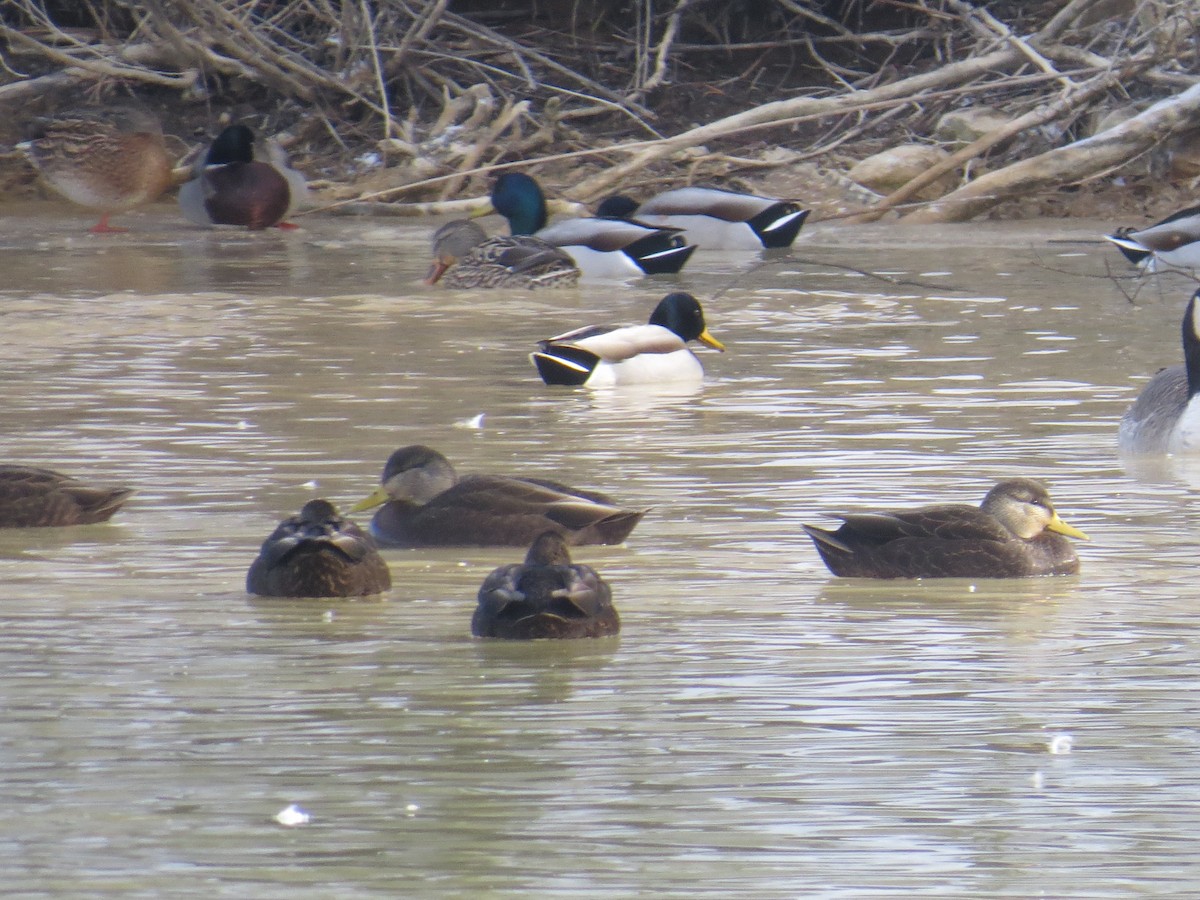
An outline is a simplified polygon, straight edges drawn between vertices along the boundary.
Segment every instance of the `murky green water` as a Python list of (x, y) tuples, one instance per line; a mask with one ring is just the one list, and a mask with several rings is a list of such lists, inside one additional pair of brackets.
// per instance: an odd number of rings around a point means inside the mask
[[(310, 218), (299, 233), (208, 234), (180, 226), (171, 208), (128, 219), (131, 235), (91, 238), (86, 215), (43, 208), (4, 214), (0, 417), (4, 458), (136, 486), (140, 494), (110, 525), (60, 531), (0, 531), (1, 662), (0, 833), (6, 889), (15, 895), (268, 897), (483, 896), (594, 897), (1137, 896), (1186, 894), (1200, 877), (1191, 837), (1200, 819), (1192, 685), (1197, 677), (1195, 468), (1171, 462), (1127, 471), (1115, 454), (1116, 421), (1146, 375), (1180, 358), (1178, 323), (1190, 286), (1167, 278), (1129, 302), (1103, 272), (1124, 270), (1114, 251), (1047, 241), (1097, 235), (1101, 224), (1051, 222), (928, 229), (809, 227), (790, 259), (751, 270), (746, 256), (698, 256), (681, 278), (528, 295), (451, 293), (422, 286), (432, 224)], [(246, 568), (274, 524), (317, 493), (345, 506), (371, 489), (389, 452), (414, 441), (436, 445), (464, 470), (544, 474), (654, 508), (625, 545), (577, 551), (610, 580), (624, 625), (620, 638), (567, 644), (488, 644), (468, 636), (476, 588), (492, 567), (522, 555), (512, 550), (385, 551), (396, 586), (383, 602), (265, 602), (242, 592)], [(1046, 479), (1065, 518), (1090, 533), (1080, 577), (992, 583), (839, 582), (829, 577), (799, 526), (839, 511), (940, 500), (977, 501), (996, 479), (1018, 473)], [(700, 351), (710, 377), (701, 390), (647, 396), (546, 389), (524, 356), (538, 338), (596, 319), (643, 321), (657, 298), (678, 285), (699, 295), (728, 354)], [(312, 814), (309, 826), (283, 828), (272, 817), (293, 802)], [(906, 285), (860, 276), (839, 265), (888, 273)]]

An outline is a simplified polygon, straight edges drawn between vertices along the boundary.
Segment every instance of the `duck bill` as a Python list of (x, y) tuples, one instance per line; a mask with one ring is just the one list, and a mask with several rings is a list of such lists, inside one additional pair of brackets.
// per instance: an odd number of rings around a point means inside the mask
[(354, 513), (370, 509), (379, 506), (388, 501), (389, 497), (384, 487), (381, 486), (370, 495), (349, 508), (349, 512)]
[(726, 348), (721, 342), (714, 337), (706, 329), (696, 338), (703, 344), (716, 350), (723, 352)]
[(489, 201), (488, 203), (472, 211), (468, 215), (468, 219), (475, 219), (484, 217), (495, 213), (495, 208)]
[(439, 259), (433, 261), (424, 280), (425, 285), (434, 285), (440, 279), (449, 268), (449, 264)]
[(1070, 525), (1063, 520), (1055, 513), (1053, 517), (1046, 527), (1048, 530), (1071, 537), (1084, 540), (1090, 540), (1087, 534), (1080, 530)]

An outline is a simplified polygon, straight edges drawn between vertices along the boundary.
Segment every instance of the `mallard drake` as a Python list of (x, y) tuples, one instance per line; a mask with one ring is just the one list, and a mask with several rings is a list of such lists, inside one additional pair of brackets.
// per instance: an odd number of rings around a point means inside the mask
[(646, 511), (622, 509), (610, 498), (597, 492), (577, 489), (549, 480), (491, 475), (470, 475), (460, 478), (445, 456), (426, 446), (412, 445), (393, 452), (383, 470), (380, 489), (351, 508), (352, 513), (382, 505), (371, 522), (371, 532), (382, 545), (393, 546), (525, 546), (547, 530), (556, 531), (570, 544), (615, 544), (624, 541)]
[(1004, 480), (990, 490), (979, 508), (961, 504), (934, 505), (911, 510), (842, 515), (843, 524), (835, 531), (803, 525), (828, 568), (837, 576), (880, 578), (934, 578), (938, 577), (1003, 578), (1077, 573), (1080, 565), (1072, 544), (1061, 535), (1084, 539), (1088, 536), (1060, 519), (1044, 485), (1027, 477)]
[(1135, 454), (1200, 453), (1200, 367), (1200, 290), (1190, 298), (1185, 310), (1181, 327), (1184, 362), (1161, 369), (1149, 381), (1123, 416), (1119, 427), (1118, 445), (1121, 452)]
[(606, 198), (597, 210), (597, 215), (636, 219), (649, 225), (682, 228), (686, 239), (700, 248), (712, 250), (759, 250), (791, 247), (810, 212), (797, 201), (764, 197), (707, 187), (692, 186), (666, 191), (640, 204), (623, 195)]
[(101, 219), (90, 229), (92, 233), (122, 232), (127, 230), (109, 225), (109, 216), (148, 204), (161, 195), (171, 184), (171, 161), (167, 152), (160, 123), (151, 113), (137, 108), (117, 107), (100, 110), (76, 110), (37, 122), (38, 134), (21, 147), (27, 150), (29, 159), (50, 187), (71, 202), (101, 212)]
[(1115, 245), (1130, 262), (1153, 271), (1156, 263), (1160, 262), (1169, 266), (1184, 268), (1200, 268), (1200, 207), (1192, 207), (1173, 214), (1155, 224), (1142, 229), (1124, 227), (1104, 237)]
[(0, 527), (42, 527), (90, 524), (108, 521), (135, 491), (124, 487), (99, 487), (86, 484), (70, 476), (48, 469), (26, 465), (3, 464), (0, 468)]
[(307, 501), (298, 515), (285, 519), (264, 542), (247, 575), (247, 591), (256, 595), (282, 597), (348, 597), (375, 594), (388, 590), (392, 584), (389, 569), (377, 550), (374, 540), (353, 523), (341, 517), (331, 503), (321, 498)]
[(513, 235), (531, 235), (563, 249), (570, 254), (585, 277), (624, 278), (644, 275), (677, 273), (695, 250), (694, 246), (687, 244), (678, 229), (652, 227), (636, 222), (613, 218), (578, 217), (559, 220), (548, 226), (545, 196), (536, 180), (522, 173), (504, 173), (497, 178), (491, 193), (491, 206), (481, 211), (481, 215), (494, 211), (506, 217)]
[(567, 545), (560, 533), (549, 530), (536, 538), (522, 563), (499, 567), (487, 577), (480, 589), (471, 627), (474, 636), (524, 640), (542, 638), (562, 639), (600, 637), (617, 634), (620, 626), (618, 613), (612, 603), (610, 588), (594, 570), (586, 565), (572, 564)]
[(703, 377), (702, 364), (686, 344), (694, 339), (721, 352), (725, 346), (708, 332), (701, 306), (693, 295), (683, 292), (667, 294), (657, 305), (647, 324), (628, 326), (588, 326), (541, 341), (530, 357), (545, 384), (600, 387), (656, 382), (697, 380)]
[(231, 225), (260, 230), (272, 226), (289, 227), (283, 220), (307, 195), (307, 187), (301, 174), (288, 166), (282, 148), (274, 141), (260, 142), (250, 128), (241, 123), (224, 128), (193, 168), (193, 177), (180, 187), (178, 197), (179, 207), (188, 221), (201, 226)]
[(449, 287), (470, 288), (511, 287), (533, 289), (544, 287), (567, 286), (577, 283), (581, 273), (570, 256), (563, 250), (531, 236), (501, 236), (489, 238), (479, 225), (469, 220), (454, 220), (440, 227), (433, 236), (433, 261), (425, 282), (431, 285), (440, 280)]

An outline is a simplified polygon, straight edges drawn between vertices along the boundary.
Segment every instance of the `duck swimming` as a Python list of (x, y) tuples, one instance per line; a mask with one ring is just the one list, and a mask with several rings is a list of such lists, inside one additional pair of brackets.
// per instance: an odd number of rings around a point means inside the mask
[(353, 523), (339, 516), (331, 503), (321, 498), (307, 501), (298, 515), (284, 520), (266, 540), (248, 572), (246, 586), (248, 593), (276, 597), (352, 597), (381, 593), (391, 587), (390, 573), (372, 538)]
[(1161, 369), (1148, 382), (1122, 417), (1118, 434), (1118, 447), (1125, 454), (1183, 454), (1200, 452), (1200, 357), (1200, 290), (1190, 298), (1185, 310), (1181, 327), (1184, 362)]
[(1104, 237), (1116, 246), (1130, 262), (1154, 271), (1157, 262), (1180, 268), (1200, 268), (1200, 207), (1192, 207), (1173, 214), (1153, 225), (1140, 229), (1124, 227)]
[(1045, 486), (1030, 478), (1017, 478), (1001, 481), (989, 491), (979, 508), (962, 504), (935, 505), (908, 510), (842, 515), (843, 524), (835, 531), (803, 525), (829, 570), (836, 576), (878, 578), (1006, 578), (1078, 573), (1080, 565), (1072, 544), (1063, 535), (1087, 540), (1085, 533), (1067, 524), (1057, 515)]
[(531, 236), (499, 236), (490, 238), (477, 223), (467, 220), (454, 220), (440, 227), (433, 236), (434, 261), (425, 280), (426, 284), (442, 283), (454, 288), (479, 288), (510, 287), (530, 289), (575, 285), (581, 274), (570, 255), (559, 248)]
[(619, 616), (611, 601), (611, 589), (591, 567), (572, 563), (566, 542), (559, 532), (549, 531), (536, 538), (522, 563), (499, 567), (490, 574), (481, 586), (471, 628), (474, 636), (513, 639), (557, 638), (562, 639), (599, 637), (617, 634), (620, 627)]
[(496, 212), (507, 218), (512, 235), (531, 235), (565, 250), (573, 259), (585, 277), (606, 278), (639, 277), (645, 275), (678, 273), (696, 248), (686, 243), (679, 229), (652, 227), (641, 223), (619, 219), (584, 217), (562, 219), (548, 225), (545, 196), (536, 180), (523, 173), (504, 173), (497, 178), (491, 194), (491, 206), (480, 213)]
[(0, 463), (0, 527), (12, 528), (70, 526), (108, 521), (134, 493), (131, 488), (89, 485), (70, 476), (40, 467)]
[(650, 225), (683, 229), (686, 240), (705, 250), (756, 250), (786, 248), (792, 245), (810, 212), (794, 200), (785, 200), (692, 185), (664, 192), (640, 204), (625, 195), (617, 195), (602, 202), (597, 211), (597, 215), (632, 218)]
[(307, 197), (307, 187), (301, 174), (288, 166), (282, 149), (274, 141), (260, 142), (250, 128), (241, 123), (223, 129), (193, 169), (193, 177), (180, 187), (178, 198), (179, 207), (188, 221), (201, 226), (232, 225), (257, 230), (277, 225), (291, 227), (282, 220)]
[(171, 162), (167, 152), (160, 123), (151, 113), (137, 108), (116, 107), (107, 109), (74, 110), (40, 121), (37, 137), (20, 146), (28, 152), (29, 159), (49, 186), (72, 203), (101, 212), (100, 221), (90, 229), (94, 234), (126, 231), (108, 223), (112, 215), (146, 205), (159, 197), (172, 184)]
[(550, 480), (479, 474), (459, 477), (450, 462), (434, 449), (421, 445), (410, 445), (392, 453), (383, 469), (380, 488), (350, 509), (355, 512), (380, 506), (371, 523), (372, 534), (384, 546), (422, 547), (427, 546), (526, 546), (545, 531), (560, 533), (568, 544), (617, 544), (625, 540), (646, 511), (623, 509), (603, 493), (577, 489)]
[(627, 326), (588, 326), (541, 341), (530, 357), (545, 384), (581, 385), (593, 387), (702, 379), (703, 371), (700, 361), (687, 345), (693, 339), (722, 352), (725, 346), (708, 332), (701, 306), (693, 295), (681, 291), (667, 295), (658, 303), (647, 324)]

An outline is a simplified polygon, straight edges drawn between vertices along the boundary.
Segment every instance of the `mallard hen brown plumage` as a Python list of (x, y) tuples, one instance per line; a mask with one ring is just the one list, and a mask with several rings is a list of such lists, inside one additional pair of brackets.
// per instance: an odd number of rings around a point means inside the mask
[(70, 476), (48, 469), (26, 465), (3, 464), (0, 468), (0, 527), (49, 527), (99, 523), (109, 520), (134, 492), (130, 488), (109, 486), (101, 487), (86, 484)]
[(522, 563), (499, 567), (490, 574), (480, 589), (471, 627), (474, 636), (513, 639), (555, 638), (560, 639), (599, 637), (617, 634), (620, 627), (619, 616), (612, 602), (610, 588), (591, 567), (572, 563), (565, 540), (560, 533), (551, 531), (536, 538)]
[(383, 470), (380, 489), (351, 508), (352, 513), (382, 505), (371, 522), (371, 533), (384, 546), (526, 546), (545, 531), (557, 531), (570, 544), (615, 544), (624, 541), (646, 511), (624, 509), (602, 493), (574, 488), (550, 480), (479, 474), (459, 477), (445, 456), (424, 445), (410, 445), (392, 453)]
[(354, 597), (380, 593), (390, 588), (391, 581), (389, 569), (377, 550), (373, 539), (352, 522), (339, 516), (331, 503), (321, 498), (307, 501), (298, 515), (285, 519), (264, 542), (247, 575), (247, 591), (256, 595), (279, 597)]
[(440, 282), (452, 288), (522, 288), (529, 289), (575, 285), (581, 273), (569, 254), (559, 248), (531, 236), (499, 236), (490, 238), (477, 223), (467, 220), (454, 220), (440, 227), (433, 236), (434, 260), (425, 281), (428, 285)]
[(1063, 535), (1083, 539), (1088, 536), (1060, 519), (1044, 485), (1027, 477), (1000, 481), (986, 496), (980, 507), (958, 504), (933, 505), (915, 509), (842, 515), (843, 524), (835, 531), (803, 525), (828, 568), (837, 576), (880, 578), (934, 578), (939, 577), (1004, 578), (1078, 573), (1079, 562), (1072, 544)]

